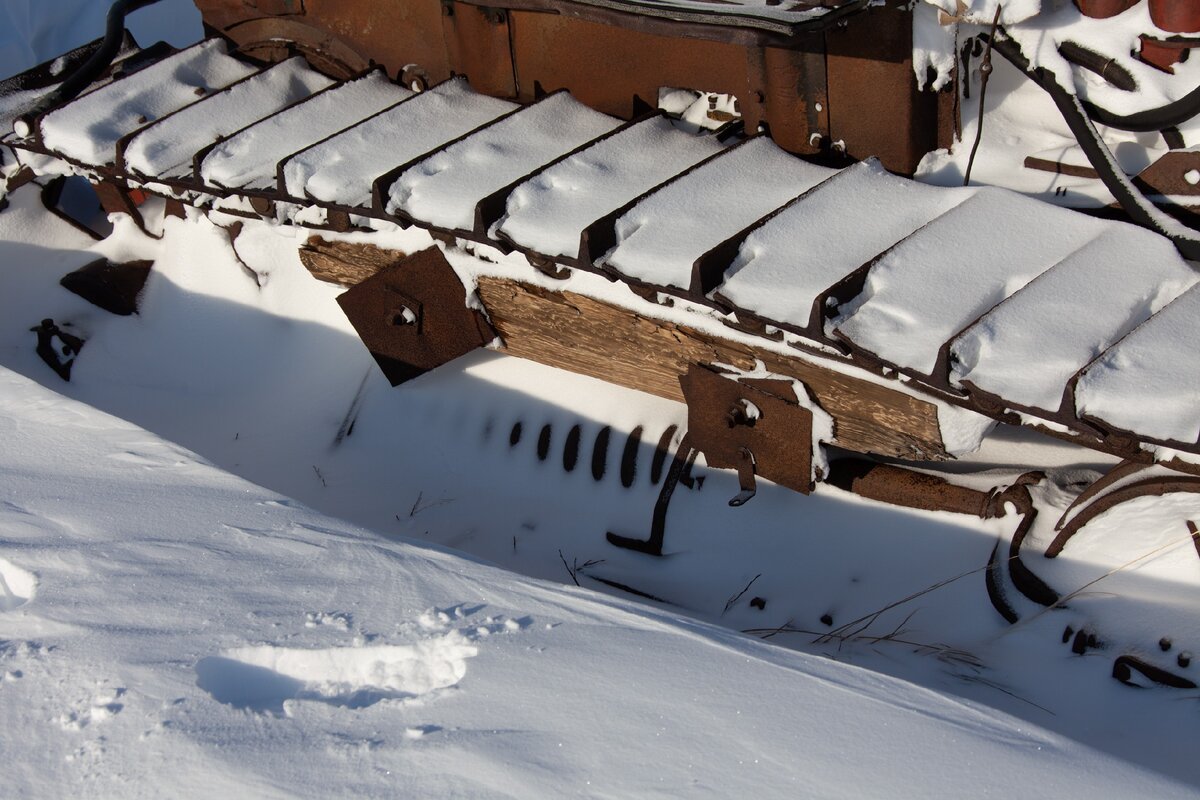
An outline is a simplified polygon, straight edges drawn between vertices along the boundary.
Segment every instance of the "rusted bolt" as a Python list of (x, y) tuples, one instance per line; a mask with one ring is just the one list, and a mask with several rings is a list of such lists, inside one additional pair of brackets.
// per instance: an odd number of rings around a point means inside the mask
[(389, 317), (390, 325), (398, 327), (403, 326), (414, 325), (417, 321), (417, 316), (408, 306), (403, 306), (390, 312)]
[(201, 97), (207, 94), (208, 91), (206, 87), (197, 87), (194, 91), (195, 95)]
[(762, 413), (757, 406), (745, 399), (738, 399), (731, 406), (726, 415), (726, 420), (730, 429), (739, 426), (753, 427)]
[(422, 67), (413, 63), (404, 67), (400, 74), (400, 80), (403, 85), (416, 93), (420, 93), (426, 90), (429, 85), (429, 80), (427, 71)]
[(1172, 647), (1172, 641), (1169, 637), (1164, 637), (1160, 639), (1159, 644), (1160, 649), (1164, 652), (1169, 651)]
[(1187, 651), (1180, 653), (1177, 658), (1177, 663), (1181, 668), (1185, 668), (1189, 666), (1191, 662), (1192, 654)]

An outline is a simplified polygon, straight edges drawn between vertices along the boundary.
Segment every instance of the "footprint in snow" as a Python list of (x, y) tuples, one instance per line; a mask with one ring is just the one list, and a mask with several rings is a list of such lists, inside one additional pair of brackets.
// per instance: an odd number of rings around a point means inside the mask
[[(514, 619), (499, 615), (474, 622), (470, 618), (486, 607), (461, 604), (444, 609), (430, 609), (418, 617), (410, 631), (420, 637), (414, 642), (396, 645), (371, 645), (374, 637), (360, 638), (358, 645), (318, 649), (291, 648), (268, 645), (240, 648), (200, 660), (196, 665), (197, 685), (220, 703), (259, 712), (283, 716), (287, 700), (316, 701), (353, 709), (365, 708), (384, 700), (403, 701), (428, 696), (458, 684), (466, 674), (467, 660), (478, 654), (477, 641), (491, 636), (522, 631), (533, 625), (532, 616)], [(315, 612), (306, 615), (306, 628), (327, 625), (349, 629), (350, 616), (344, 612)], [(420, 736), (437, 731), (436, 726), (419, 729)]]
[(290, 700), (311, 700), (354, 709), (364, 708), (385, 700), (407, 700), (427, 695), (457, 685), (466, 674), (466, 661), (479, 652), (468, 638), (455, 631), (442, 636), (423, 640), (411, 644), (307, 649), (266, 646), (239, 648), (221, 655), (203, 659), (196, 665), (197, 685), (218, 701), (239, 708), (279, 715), (284, 714), (284, 702)]

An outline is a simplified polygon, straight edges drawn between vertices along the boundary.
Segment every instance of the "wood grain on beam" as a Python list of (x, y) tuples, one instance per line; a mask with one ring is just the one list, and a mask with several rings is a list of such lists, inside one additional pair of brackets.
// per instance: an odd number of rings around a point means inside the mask
[(724, 363), (751, 370), (758, 358), (771, 372), (796, 378), (808, 386), (824, 410), (836, 420), (836, 445), (852, 450), (908, 459), (937, 460), (949, 458), (941, 439), (936, 406), (912, 396), (802, 360), (712, 336), (681, 325), (644, 318), (626, 309), (570, 292), (556, 292), (509, 279), (483, 276), (479, 280), (479, 295), (509, 354), (683, 402), (679, 379), (691, 364)]
[[(552, 291), (510, 279), (484, 276), (479, 279), (478, 293), (509, 354), (681, 402), (685, 401), (679, 380), (692, 364), (724, 363), (751, 370), (760, 359), (769, 371), (801, 380), (835, 422), (835, 445), (854, 451), (914, 460), (948, 460), (941, 438), (936, 406), (910, 395), (800, 359), (707, 334), (685, 326), (645, 318), (627, 309), (574, 293)], [(313, 236), (299, 253), (303, 263), (317, 278), (348, 287), (354, 286), (405, 255), (368, 244), (332, 242)]]

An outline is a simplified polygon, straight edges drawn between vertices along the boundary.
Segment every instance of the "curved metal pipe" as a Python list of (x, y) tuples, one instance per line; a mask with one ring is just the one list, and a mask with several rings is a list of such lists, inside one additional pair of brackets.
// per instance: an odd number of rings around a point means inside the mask
[(1118, 115), (1094, 104), (1085, 102), (1083, 106), (1090, 118), (1100, 124), (1117, 129), (1132, 132), (1152, 132), (1174, 127), (1200, 114), (1200, 85), (1182, 98), (1160, 107), (1126, 115)]
[(17, 130), (19, 135), (26, 136), (31, 121), (52, 108), (76, 97), (109, 67), (120, 51), (125, 33), (125, 19), (128, 14), (139, 9), (159, 2), (159, 0), (116, 0), (107, 13), (105, 37), (100, 47), (83, 65), (64, 80), (58, 88), (46, 95), (17, 119), (16, 126), (25, 125), (26, 131)]
[(1153, 206), (1117, 166), (1114, 158), (1092, 123), (1079, 98), (1068, 92), (1057, 82), (1054, 73), (1044, 68), (1033, 68), (1014, 40), (1006, 36), (996, 38), (992, 46), (1011, 63), (1046, 91), (1054, 102), (1081, 148), (1107, 188), (1133, 222), (1167, 237), (1187, 260), (1200, 261), (1200, 236)]

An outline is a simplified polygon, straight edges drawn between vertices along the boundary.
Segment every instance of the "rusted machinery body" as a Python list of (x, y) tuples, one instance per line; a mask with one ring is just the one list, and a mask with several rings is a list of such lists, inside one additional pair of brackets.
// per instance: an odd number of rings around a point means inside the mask
[[(661, 555), (670, 497), (702, 452), (709, 467), (736, 470), (741, 491), (732, 506), (752, 498), (758, 477), (806, 494), (820, 481), (903, 507), (1018, 519), (987, 567), (987, 593), (1010, 622), (1022, 615), (1005, 585), (1039, 606), (1057, 606), (1063, 596), (1031, 570), (1022, 547), (1038, 513), (1030, 491), (1042, 478), (1033, 471), (988, 491), (959, 485), (934, 467), (964, 451), (949, 420), (1022, 425), (1125, 460), (1060, 521), (1061, 535), (1043, 555), (1053, 557), (1092, 519), (1133, 498), (1197, 492), (1200, 442), (1187, 427), (1157, 428), (1083, 402), (1080, 383), (1120, 359), (1122, 343), (1154, 324), (1179, 324), (1200, 290), (1176, 250), (1155, 239), (1163, 286), (1131, 284), (1146, 300), (1097, 299), (1097, 317), (1113, 317), (1082, 352), (1068, 352), (1040, 401), (961, 369), (973, 345), (998, 332), (1029, 358), (1039, 356), (1005, 312), (1024, 303), (1040, 311), (1047, 348), (1060, 332), (1051, 323), (1064, 291), (1090, 283), (1078, 266), (1114, 245), (1133, 251), (1149, 233), (1055, 209), (1066, 245), (1025, 246), (1009, 235), (979, 246), (1009, 249), (975, 277), (948, 261), (942, 278), (957, 288), (939, 302), (957, 312), (923, 340), (922, 363), (854, 324), (880, 290), (872, 276), (905, 266), (950, 251), (970, 254), (994, 212), (1054, 228), (1042, 203), (993, 190), (930, 189), (904, 179), (929, 151), (952, 144), (958, 129), (959, 85), (922, 90), (913, 69), (913, 11), (908, 2), (847, 0), (797, 4), (797, 20), (643, 0), (526, 0), (487, 6), (460, 0), (195, 0), (214, 38), (178, 52), (140, 51), (131, 57), (155, 64), (192, 59), (223, 78), (176, 86), (179, 101), (159, 115), (130, 113), (124, 128), (94, 154), (46, 121), (89, 103), (88, 93), (16, 118), (17, 135), (4, 140), (23, 168), (10, 174), (9, 189), (37, 173), (86, 175), (110, 212), (132, 214), (146, 195), (165, 197), (169, 212), (183, 215), (185, 205), (223, 219), (232, 241), (251, 219), (306, 229), (300, 259), (315, 277), (347, 288), (338, 303), (393, 386), (484, 346), (687, 404), (687, 432), (659, 443), (659, 464), (671, 457), (647, 539), (610, 532), (612, 544)], [(503, 224), (529, 186), (553, 186), (552, 170), (588, 163), (595, 188), (630, 152), (599, 156), (613, 139), (659, 128), (678, 135), (657, 106), (662, 88), (734, 96), (738, 112), (722, 132), (744, 141), (712, 145), (579, 221), (558, 250)], [(438, 209), (405, 208), (397, 188), (406, 178), (471, 167), (481, 152), (515, 150), (525, 120), (557, 107), (618, 117), (542, 153), (479, 196), (451, 223)], [(373, 80), (395, 96), (274, 153), (254, 180), (223, 182), (207, 171), (219, 149), (251, 136), (259, 124), (293, 135), (306, 107)], [(616, 256), (639, 228), (705, 228), (705, 213), (720, 232), (674, 274), (646, 272)], [(773, 235), (790, 265), (812, 249), (810, 288), (786, 308), (745, 287), (750, 257), (769, 250)], [(101, 264), (63, 281), (73, 291), (128, 313), (149, 266)], [(412, 254), (372, 243), (371, 233), (414, 226), (428, 231), (438, 244)], [(756, 153), (805, 179), (804, 185), (753, 186)], [(197, 145), (156, 169), (150, 140), (173, 125), (180, 129), (157, 144), (195, 135)], [(380, 157), (314, 181), (324, 164), (373, 146)], [(443, 102), (463, 119), (435, 134), (421, 103)], [(94, 92), (136, 83), (138, 71), (119, 66), (97, 75)], [(54, 81), (43, 67), (14, 79), (18, 90), (42, 89)], [(861, 199), (869, 209), (851, 232), (827, 233)], [(1121, 657), (1120, 674), (1170, 675), (1143, 661)], [(286, 70), (307, 86), (297, 97), (270, 87)], [(895, 338), (921, 339), (926, 323), (916, 312)], [(204, 109), (225, 108), (244, 117), (224, 125)], [(238, 91), (270, 101), (261, 108), (232, 101)], [(726, 192), (750, 208), (725, 215)], [(673, 192), (689, 202), (658, 203)]]
[(321, 68), (344, 78), (374, 63), (384, 65), (392, 77), (437, 83), (457, 73), (468, 77), (474, 90), (527, 103), (544, 92), (566, 89), (588, 106), (625, 119), (656, 105), (659, 88), (675, 87), (736, 96), (748, 132), (765, 127), (780, 146), (800, 155), (835, 154), (856, 159), (876, 156), (892, 171), (911, 174), (925, 153), (951, 144), (957, 122), (953, 91), (919, 91), (913, 71), (911, 3), (890, 0), (884, 5), (851, 0), (810, 4), (827, 12), (807, 22), (762, 26), (732, 13), (695, 15), (704, 22), (634, 13), (631, 4), (576, 2), (572, 0), (521, 0), (486, 4), (446, 0), (196, 0), (209, 27), (236, 42), (244, 54), (275, 61), (288, 52), (302, 52)]

